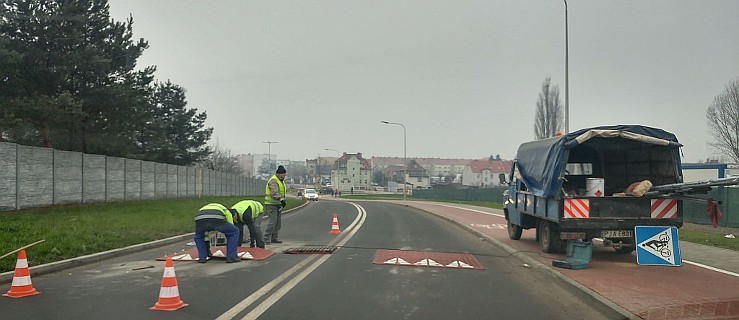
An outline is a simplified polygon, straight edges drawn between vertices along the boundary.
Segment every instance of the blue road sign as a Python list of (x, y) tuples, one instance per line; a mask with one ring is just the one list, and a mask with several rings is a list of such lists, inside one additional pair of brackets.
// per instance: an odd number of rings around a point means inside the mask
[(675, 266), (681, 266), (681, 260), (678, 237), (678, 229), (673, 226), (635, 226), (635, 235), (637, 255), (637, 263), (640, 265), (652, 265)]

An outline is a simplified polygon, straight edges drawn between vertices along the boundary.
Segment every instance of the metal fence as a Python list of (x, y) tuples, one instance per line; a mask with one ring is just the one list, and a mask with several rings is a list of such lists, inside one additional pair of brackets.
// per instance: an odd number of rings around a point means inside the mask
[[(496, 187), (484, 189), (447, 189), (413, 190), (413, 197), (423, 199), (436, 200), (459, 201), (492, 202), (503, 203), (504, 200), (502, 194), (506, 187)], [(739, 227), (739, 188), (727, 187), (717, 187), (703, 197), (712, 198), (721, 202), (719, 207), (722, 212), (722, 216), (719, 221), (719, 226), (726, 227)], [(689, 223), (704, 224), (712, 224), (706, 212), (706, 201), (699, 201), (685, 200), (683, 203), (684, 221)]]
[(6, 211), (63, 204), (146, 200), (153, 199), (195, 197), (205, 196), (262, 195), (267, 181), (201, 168), (181, 166), (137, 160), (26, 146), (9, 143), (0, 143), (0, 211)]
[(503, 203), (504, 200), (502, 194), (506, 187), (492, 187), (494, 188), (472, 189), (423, 189), (413, 190), (413, 197), (416, 198), (432, 200), (461, 201), (484, 202), (492, 202)]

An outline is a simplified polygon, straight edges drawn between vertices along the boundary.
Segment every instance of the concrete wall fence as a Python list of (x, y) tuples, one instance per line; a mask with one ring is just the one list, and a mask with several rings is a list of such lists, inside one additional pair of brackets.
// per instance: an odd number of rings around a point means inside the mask
[(181, 166), (137, 160), (26, 146), (10, 143), (0, 143), (0, 211), (8, 211), (64, 204), (147, 200), (169, 198), (199, 197), (203, 196), (262, 195), (267, 181), (201, 168)]

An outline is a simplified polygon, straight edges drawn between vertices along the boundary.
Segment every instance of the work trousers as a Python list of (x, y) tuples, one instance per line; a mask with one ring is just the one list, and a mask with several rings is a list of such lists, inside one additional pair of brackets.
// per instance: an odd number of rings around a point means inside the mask
[(243, 218), (247, 221), (237, 222), (236, 225), (239, 230), (238, 241), (238, 245), (241, 246), (244, 241), (244, 226), (246, 226), (249, 232), (249, 238), (250, 243), (256, 243), (256, 246), (260, 248), (264, 248), (265, 246), (262, 235), (260, 226), (258, 222), (253, 220), (250, 216), (248, 216)]
[(274, 240), (279, 240), (278, 234), (281, 228), (281, 205), (265, 205), (264, 219), (267, 219), (267, 224), (264, 233), (264, 242), (271, 242)]
[(214, 219), (206, 218), (206, 219), (195, 220), (195, 232), (194, 239), (198, 252), (198, 258), (203, 261), (208, 255), (205, 240), (204, 241), (205, 235), (208, 231), (217, 231), (222, 233), (226, 236), (227, 242), (227, 254), (226, 252), (227, 259), (232, 260), (237, 259), (237, 245), (239, 233), (238, 228), (224, 219)]

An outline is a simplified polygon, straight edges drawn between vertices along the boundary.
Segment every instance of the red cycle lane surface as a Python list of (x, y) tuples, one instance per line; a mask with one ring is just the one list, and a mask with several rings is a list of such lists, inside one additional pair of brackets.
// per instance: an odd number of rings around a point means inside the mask
[[(590, 289), (632, 313), (644, 319), (739, 319), (739, 278), (734, 276), (683, 263), (680, 267), (637, 265), (635, 253), (629, 254), (616, 253), (612, 248), (602, 246), (596, 240), (593, 251), (592, 260), (587, 269), (577, 270), (554, 268), (559, 273)], [(546, 266), (552, 266), (552, 261), (565, 259), (563, 254), (544, 254), (535, 239), (535, 229), (525, 230), (520, 240), (512, 240), (508, 236), (502, 210), (484, 209), (471, 209), (445, 204), (413, 201), (407, 205), (453, 220), (502, 243), (540, 262)]]

